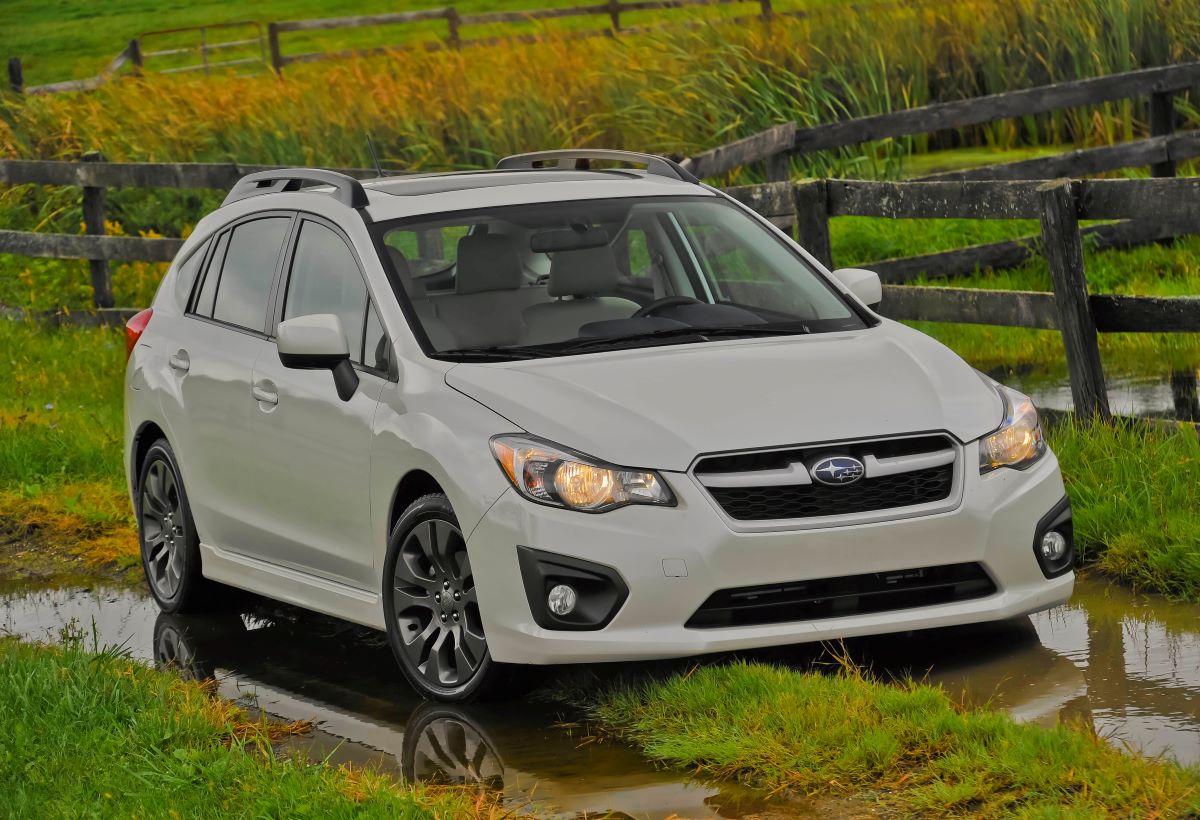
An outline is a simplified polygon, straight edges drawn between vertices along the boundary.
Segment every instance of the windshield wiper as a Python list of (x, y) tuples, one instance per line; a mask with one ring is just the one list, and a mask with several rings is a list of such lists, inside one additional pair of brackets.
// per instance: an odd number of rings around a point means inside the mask
[(702, 327), (681, 327), (613, 337), (598, 337), (578, 341), (554, 348), (559, 353), (634, 342), (664, 340), (675, 338), (693, 336), (703, 340), (711, 338), (798, 335), (812, 333), (808, 327), (802, 324), (797, 324), (785, 327), (762, 325)]
[(462, 348), (436, 351), (436, 356), (450, 356), (486, 360), (504, 360), (509, 361), (542, 358), (553, 354), (558, 351), (548, 351), (540, 348), (526, 347), (509, 347), (490, 346), (486, 347)]

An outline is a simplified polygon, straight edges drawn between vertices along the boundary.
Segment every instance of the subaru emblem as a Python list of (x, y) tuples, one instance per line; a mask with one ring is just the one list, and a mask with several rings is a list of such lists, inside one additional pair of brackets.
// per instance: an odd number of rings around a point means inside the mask
[(837, 456), (821, 459), (810, 468), (810, 473), (813, 479), (822, 484), (836, 486), (852, 484), (861, 479), (865, 473), (865, 468), (863, 463), (857, 459), (846, 456)]

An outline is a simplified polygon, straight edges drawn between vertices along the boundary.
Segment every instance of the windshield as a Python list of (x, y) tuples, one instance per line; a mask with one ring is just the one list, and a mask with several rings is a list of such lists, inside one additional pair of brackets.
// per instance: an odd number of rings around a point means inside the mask
[(610, 199), (498, 207), (381, 225), (382, 242), (433, 355), (454, 360), (520, 359), (753, 336), (806, 334), (865, 328), (864, 318), (779, 237), (731, 203), (716, 197)]

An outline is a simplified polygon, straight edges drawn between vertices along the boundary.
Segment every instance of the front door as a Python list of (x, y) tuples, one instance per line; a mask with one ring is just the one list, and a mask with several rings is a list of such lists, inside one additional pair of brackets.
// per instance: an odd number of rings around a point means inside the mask
[(278, 297), (280, 320), (314, 314), (338, 315), (361, 383), (349, 401), (340, 400), (330, 371), (284, 368), (274, 345), (257, 358), (252, 378), (256, 406), (251, 424), (254, 443), (255, 504), (259, 519), (254, 536), (255, 554), (268, 561), (363, 589), (375, 588), (371, 535), (370, 450), (375, 409), (387, 375), (375, 366), (376, 339), (366, 344), (363, 338), (375, 332), (374, 312), (358, 260), (343, 236), (328, 223), (304, 216), (293, 239)]

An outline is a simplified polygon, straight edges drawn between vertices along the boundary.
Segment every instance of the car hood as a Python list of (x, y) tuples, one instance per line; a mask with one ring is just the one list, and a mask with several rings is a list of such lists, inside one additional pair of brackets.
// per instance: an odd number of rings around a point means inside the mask
[(944, 430), (965, 442), (995, 430), (1003, 417), (1000, 397), (962, 359), (933, 339), (889, 320), (875, 328), (853, 332), (673, 345), (505, 363), (458, 364), (446, 373), (447, 384), (487, 406), (527, 432), (617, 465), (683, 471), (701, 454)]

